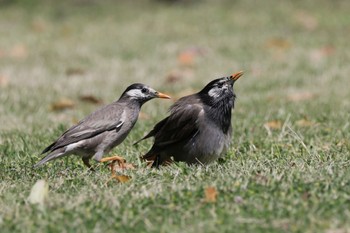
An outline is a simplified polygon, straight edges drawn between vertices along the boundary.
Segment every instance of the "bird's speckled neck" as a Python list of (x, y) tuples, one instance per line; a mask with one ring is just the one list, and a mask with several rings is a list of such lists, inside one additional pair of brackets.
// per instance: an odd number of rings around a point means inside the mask
[(201, 98), (206, 105), (205, 110), (208, 114), (206, 115), (214, 121), (223, 131), (226, 134), (230, 128), (231, 122), (232, 109), (234, 108), (234, 103), (236, 96), (232, 93), (228, 94), (230, 95), (225, 95), (225, 96), (219, 99), (205, 98)]

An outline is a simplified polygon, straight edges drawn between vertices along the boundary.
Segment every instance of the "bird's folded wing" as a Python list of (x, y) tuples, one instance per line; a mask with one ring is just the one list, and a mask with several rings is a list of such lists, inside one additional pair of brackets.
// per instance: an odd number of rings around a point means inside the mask
[(104, 132), (114, 130), (119, 131), (124, 123), (124, 119), (121, 119), (124, 111), (119, 111), (118, 107), (115, 112), (114, 110), (107, 106), (103, 108), (98, 111), (91, 114), (81, 121), (76, 125), (72, 127), (65, 132), (63, 134), (60, 138), (48, 147), (44, 149), (43, 153), (57, 149), (79, 141), (93, 137)]
[(198, 104), (187, 104), (176, 109), (172, 111), (172, 114), (167, 118), (165, 122), (159, 122), (163, 125), (161, 127), (157, 127), (157, 124), (154, 129), (158, 128), (158, 132), (154, 132), (155, 141), (154, 143), (158, 148), (163, 147), (178, 143), (182, 141), (185, 141), (195, 136), (199, 131), (198, 123), (203, 117), (204, 111), (202, 106)]

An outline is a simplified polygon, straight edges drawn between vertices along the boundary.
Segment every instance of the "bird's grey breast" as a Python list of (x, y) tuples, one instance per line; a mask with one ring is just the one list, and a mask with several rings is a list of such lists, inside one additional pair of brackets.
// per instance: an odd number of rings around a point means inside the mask
[(193, 157), (190, 160), (194, 159), (206, 164), (211, 162), (215, 160), (221, 156), (229, 148), (231, 141), (231, 126), (227, 133), (225, 133), (218, 127), (219, 126), (207, 118), (204, 109), (199, 116), (198, 119), (199, 132), (192, 138), (186, 146), (189, 150), (189, 157)]
[(137, 109), (131, 108), (125, 108), (120, 117), (119, 121), (123, 122), (122, 123), (122, 126), (118, 129), (111, 131), (106, 139), (108, 141), (109, 147), (113, 148), (125, 140), (125, 139), (135, 124), (137, 120), (138, 116), (138, 112)]

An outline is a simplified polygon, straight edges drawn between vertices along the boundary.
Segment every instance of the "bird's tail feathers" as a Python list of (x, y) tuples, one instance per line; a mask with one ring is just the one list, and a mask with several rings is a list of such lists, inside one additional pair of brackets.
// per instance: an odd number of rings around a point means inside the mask
[(32, 167), (36, 168), (44, 164), (45, 163), (50, 161), (64, 156), (68, 154), (64, 153), (64, 150), (61, 150), (64, 148), (61, 148), (52, 152), (47, 155)]
[(152, 130), (151, 132), (147, 134), (147, 135), (133, 143), (133, 145), (135, 145), (144, 140), (148, 138), (153, 136), (154, 135), (150, 133), (152, 133)]

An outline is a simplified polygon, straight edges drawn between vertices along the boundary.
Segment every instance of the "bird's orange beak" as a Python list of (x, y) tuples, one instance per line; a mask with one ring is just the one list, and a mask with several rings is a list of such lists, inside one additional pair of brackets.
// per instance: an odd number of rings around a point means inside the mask
[(167, 99), (171, 99), (171, 97), (163, 93), (159, 92), (157, 92), (156, 96), (159, 98)]
[(235, 73), (230, 76), (230, 78), (234, 81), (238, 80), (243, 74), (243, 71), (238, 71), (240, 72)]

